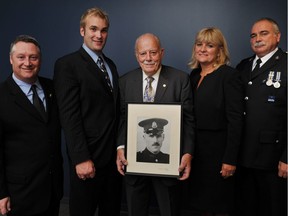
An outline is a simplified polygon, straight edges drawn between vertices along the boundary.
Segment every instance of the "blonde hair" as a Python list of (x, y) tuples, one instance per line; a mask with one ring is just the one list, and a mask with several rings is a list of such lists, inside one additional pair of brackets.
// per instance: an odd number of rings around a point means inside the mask
[(229, 64), (230, 59), (229, 54), (227, 43), (220, 29), (213, 27), (209, 27), (203, 29), (198, 32), (195, 38), (195, 40), (192, 51), (192, 55), (188, 65), (191, 69), (197, 68), (199, 67), (199, 63), (196, 58), (195, 55), (195, 48), (197, 43), (202, 42), (210, 43), (214, 44), (220, 48), (219, 51), (219, 55), (216, 62), (214, 66), (216, 68), (224, 64)]
[(103, 10), (99, 8), (95, 7), (93, 8), (87, 9), (83, 14), (81, 17), (80, 22), (80, 27), (83, 27), (84, 28), (86, 24), (86, 19), (88, 16), (92, 16), (99, 17), (105, 20), (107, 24), (108, 28), (109, 26), (109, 18), (107, 13)]

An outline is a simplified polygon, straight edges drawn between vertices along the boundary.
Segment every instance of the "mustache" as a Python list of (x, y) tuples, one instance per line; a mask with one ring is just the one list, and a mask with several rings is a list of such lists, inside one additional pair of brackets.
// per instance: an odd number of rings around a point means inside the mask
[(146, 59), (143, 63), (143, 64), (148, 65), (156, 65), (156, 62), (152, 61), (146, 61)]
[(151, 145), (153, 146), (159, 146), (161, 145), (157, 142), (156, 142)]
[(264, 42), (255, 42), (254, 45), (254, 47), (258, 47), (266, 45)]

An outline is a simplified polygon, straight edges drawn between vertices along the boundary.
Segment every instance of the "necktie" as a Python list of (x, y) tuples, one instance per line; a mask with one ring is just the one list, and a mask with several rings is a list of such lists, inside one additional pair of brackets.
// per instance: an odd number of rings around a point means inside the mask
[(113, 88), (108, 74), (102, 58), (99, 56), (97, 62), (97, 64), (103, 73), (104, 75), (104, 77), (109, 88), (112, 93), (113, 89)]
[(260, 58), (256, 61), (256, 66), (254, 68), (252, 72), (252, 74), (255, 74), (259, 71), (260, 65), (262, 62)]
[(31, 89), (33, 93), (33, 104), (35, 107), (39, 112), (45, 121), (47, 119), (47, 115), (46, 114), (45, 108), (42, 101), (39, 97), (36, 89), (38, 87), (35, 84), (31, 86)]
[(153, 77), (148, 77), (146, 78), (147, 84), (144, 91), (144, 96), (143, 101), (146, 102), (154, 102), (154, 91), (152, 85), (152, 83), (154, 79)]

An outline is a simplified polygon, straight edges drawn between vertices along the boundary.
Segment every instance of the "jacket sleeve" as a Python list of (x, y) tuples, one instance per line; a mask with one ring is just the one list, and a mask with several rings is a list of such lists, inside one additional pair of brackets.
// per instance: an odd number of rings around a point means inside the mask
[(69, 156), (73, 164), (75, 165), (90, 159), (90, 154), (88, 148), (84, 130), (83, 125), (81, 114), (80, 99), (80, 83), (77, 79), (77, 76), (74, 71), (73, 65), (70, 61), (72, 59), (61, 59), (56, 61), (54, 69), (54, 83), (55, 91), (59, 108), (60, 118), (62, 127), (64, 131)]
[(182, 150), (183, 154), (188, 153), (192, 155), (194, 154), (195, 144), (195, 122), (193, 104), (193, 98), (192, 89), (189, 76), (188, 75), (186, 76), (185, 74), (185, 79), (183, 80), (181, 94), (181, 101), (183, 105), (183, 138), (182, 140), (183, 144), (183, 148)]
[(238, 153), (242, 137), (243, 126), (244, 116), (244, 109), (243, 94), (244, 94), (240, 78), (240, 74), (237, 70), (233, 70), (227, 72), (224, 82), (224, 89), (223, 89), (225, 97), (225, 110), (227, 122), (227, 140), (226, 147), (223, 159), (223, 163), (232, 165), (236, 165), (237, 161)]
[(8, 196), (8, 193), (6, 185), (5, 176), (4, 159), (4, 136), (3, 125), (1, 121), (0, 122), (0, 199), (2, 199)]

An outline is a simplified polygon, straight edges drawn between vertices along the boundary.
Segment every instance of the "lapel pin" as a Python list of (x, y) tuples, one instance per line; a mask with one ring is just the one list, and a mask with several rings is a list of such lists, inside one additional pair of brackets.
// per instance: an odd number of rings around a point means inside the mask
[(164, 89), (166, 86), (166, 84), (163, 84)]

